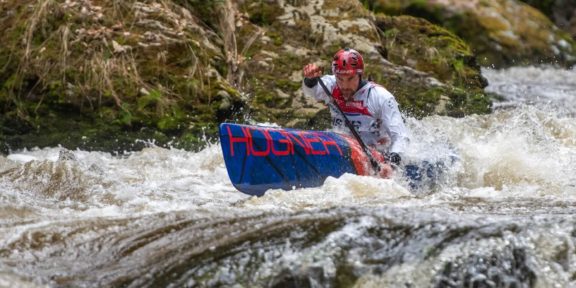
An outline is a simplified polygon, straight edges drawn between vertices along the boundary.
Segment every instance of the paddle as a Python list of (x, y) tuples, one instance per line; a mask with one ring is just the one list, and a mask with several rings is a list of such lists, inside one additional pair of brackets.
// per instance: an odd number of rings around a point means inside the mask
[(373, 169), (376, 173), (380, 172), (381, 168), (379, 164), (376, 160), (367, 146), (362, 140), (360, 136), (356, 130), (353, 125), (346, 116), (339, 106), (334, 100), (332, 94), (321, 79), (322, 78), (318, 77), (318, 81), (321, 86), (330, 99), (332, 104), (336, 107), (338, 112), (343, 118), (346, 125), (351, 132), (354, 137), (360, 145), (365, 153), (369, 159)]

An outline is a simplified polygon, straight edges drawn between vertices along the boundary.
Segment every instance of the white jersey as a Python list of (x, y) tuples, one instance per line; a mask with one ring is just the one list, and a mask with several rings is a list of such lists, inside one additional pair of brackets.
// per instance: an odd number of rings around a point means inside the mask
[(325, 103), (330, 107), (333, 128), (339, 132), (350, 133), (343, 118), (333, 103), (336, 103), (356, 129), (363, 141), (368, 145), (376, 147), (380, 152), (394, 152), (400, 154), (404, 152), (409, 140), (402, 116), (398, 109), (398, 105), (393, 95), (383, 87), (372, 82), (368, 82), (359, 89), (354, 95), (352, 101), (345, 101), (338, 86), (336, 84), (336, 78), (332, 75), (326, 75), (321, 78), (325, 85), (330, 90), (335, 101), (331, 101), (331, 97), (325, 93), (322, 87), (318, 84), (311, 88), (307, 87), (303, 82), (303, 90), (305, 94)]

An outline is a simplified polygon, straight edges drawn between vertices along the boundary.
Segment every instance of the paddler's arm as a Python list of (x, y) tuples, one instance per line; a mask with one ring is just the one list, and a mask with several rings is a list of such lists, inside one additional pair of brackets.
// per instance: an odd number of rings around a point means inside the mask
[(391, 143), (387, 154), (389, 162), (399, 165), (401, 161), (401, 157), (407, 148), (409, 141), (408, 131), (405, 126), (403, 117), (399, 110), (398, 105), (393, 95), (383, 87), (377, 87), (377, 93), (381, 94), (384, 97), (378, 97), (374, 98), (374, 101), (379, 101), (380, 112), (377, 117), (380, 118), (383, 124), (382, 127), (389, 136)]
[(389, 151), (389, 161), (397, 165), (399, 165), (401, 161), (401, 156), (404, 152), (409, 143), (409, 139), (408, 135), (407, 130), (404, 124), (404, 120), (399, 110), (397, 102), (394, 98), (386, 99), (384, 118), (385, 117), (388, 124), (388, 127), (391, 140), (391, 145)]
[(321, 78), (327, 87), (330, 89), (335, 85), (335, 80), (334, 76), (328, 75), (322, 75), (322, 68), (314, 64), (306, 64), (303, 69), (303, 74), (304, 78), (302, 84), (302, 89), (305, 95), (311, 97), (315, 98), (316, 100), (323, 101), (328, 104), (330, 101), (329, 95), (326, 94), (320, 85), (318, 85), (318, 78), (322, 77)]

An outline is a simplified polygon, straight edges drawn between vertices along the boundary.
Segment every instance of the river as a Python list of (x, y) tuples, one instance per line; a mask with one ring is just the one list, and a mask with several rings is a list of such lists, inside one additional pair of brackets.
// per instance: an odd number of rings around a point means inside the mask
[(502, 96), (493, 114), (460, 118), (433, 116), (420, 120), (406, 119), (413, 138), (406, 162), (425, 157), (443, 159), (449, 150), (459, 158), (443, 172), (442, 181), (433, 186), (410, 190), (406, 181), (399, 176), (392, 179), (378, 179), (347, 174), (339, 178), (329, 178), (322, 187), (289, 191), (273, 190), (258, 198), (238, 193), (229, 182), (218, 142), (197, 153), (153, 147), (121, 156), (100, 152), (70, 151), (57, 147), (14, 152), (0, 159), (0, 287), (576, 287), (576, 70), (559, 70), (551, 68), (512, 68), (505, 70), (482, 70), (490, 84), (485, 90)]

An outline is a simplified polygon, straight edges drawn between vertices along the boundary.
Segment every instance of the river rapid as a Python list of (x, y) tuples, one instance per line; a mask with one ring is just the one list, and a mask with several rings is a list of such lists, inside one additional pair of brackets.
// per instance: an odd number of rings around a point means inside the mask
[(118, 157), (103, 152), (69, 151), (58, 147), (14, 152), (0, 158), (0, 287), (515, 287), (576, 287), (576, 71), (547, 68), (512, 68), (505, 70), (482, 70), (490, 84), (486, 91), (502, 96), (493, 114), (460, 118), (434, 116), (420, 120), (406, 119), (413, 138), (405, 161), (458, 159), (447, 167), (438, 183), (414, 189), (400, 176), (390, 179), (378, 179), (346, 174), (339, 178), (329, 178), (322, 187), (290, 191), (270, 190), (262, 197), (251, 197), (236, 191), (229, 181), (218, 142), (197, 153), (153, 147)]

